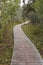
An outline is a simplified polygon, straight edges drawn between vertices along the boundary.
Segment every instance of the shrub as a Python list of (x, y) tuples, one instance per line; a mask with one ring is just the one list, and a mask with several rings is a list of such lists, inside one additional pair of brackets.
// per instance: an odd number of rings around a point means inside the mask
[(0, 30), (0, 43), (2, 43), (2, 32)]
[(36, 24), (40, 22), (39, 17), (36, 15), (38, 14), (32, 11), (29, 13), (29, 17), (32, 22), (32, 24)]

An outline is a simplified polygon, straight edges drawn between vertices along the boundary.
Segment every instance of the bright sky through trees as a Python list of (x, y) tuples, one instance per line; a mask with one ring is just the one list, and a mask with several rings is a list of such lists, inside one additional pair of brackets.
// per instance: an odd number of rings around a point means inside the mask
[[(21, 2), (20, 6), (24, 5), (23, 4), (23, 0), (21, 0)], [(28, 0), (25, 0), (26, 5), (28, 2)]]
[[(32, 1), (33, 0), (25, 0), (25, 4), (27, 4), (29, 2), (31, 5)], [(21, 0), (21, 2), (20, 6), (24, 5), (23, 4), (23, 0)]]

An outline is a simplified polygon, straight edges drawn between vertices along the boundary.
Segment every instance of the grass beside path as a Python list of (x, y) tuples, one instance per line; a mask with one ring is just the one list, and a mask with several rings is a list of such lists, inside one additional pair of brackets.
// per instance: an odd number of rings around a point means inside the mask
[(26, 24), (22, 26), (22, 28), (25, 33), (31, 40), (37, 48), (39, 51), (42, 57), (43, 57), (43, 24), (39, 25), (33, 25), (30, 23), (28, 24)]
[(3, 33), (2, 37), (3, 36), (2, 42), (0, 44), (0, 65), (10, 65), (12, 56), (13, 48), (14, 44), (13, 35), (13, 27), (17, 24), (21, 22), (15, 22), (5, 25), (5, 27), (2, 33)]

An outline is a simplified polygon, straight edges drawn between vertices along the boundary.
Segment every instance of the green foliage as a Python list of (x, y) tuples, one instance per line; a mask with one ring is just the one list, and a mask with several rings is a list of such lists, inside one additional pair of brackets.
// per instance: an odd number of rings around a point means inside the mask
[(26, 4), (28, 5), (24, 5), (23, 8), (23, 19), (29, 18), (29, 13), (31, 10), (31, 9), (30, 5)]
[(26, 4), (23, 6), (23, 19), (27, 19), (25, 18), (29, 19), (29, 14), (31, 11), (35, 12), (34, 7), (33, 9), (32, 4), (28, 4), (30, 3)]
[(34, 8), (39, 12), (37, 13), (43, 14), (43, 0), (36, 0), (34, 4)]
[(40, 22), (41, 23), (43, 23), (43, 0), (35, 0), (34, 4), (33, 5), (33, 6), (36, 11), (38, 16), (39, 16)]
[[(0, 1), (0, 5), (1, 7), (0, 7), (0, 10), (1, 10), (1, 17), (0, 17), (1, 21), (0, 22), (2, 22), (2, 23), (0, 23), (0, 28), (3, 28), (1, 30), (4, 30), (6, 28), (5, 26), (7, 26), (7, 24), (10, 24), (12, 21), (14, 21), (14, 17), (15, 16), (14, 13), (16, 13), (17, 10), (19, 8), (19, 0), (14, 0), (13, 2), (12, 0), (9, 0), (9, 3), (8, 0), (2, 0)], [(4, 36), (1, 34), (2, 37)], [(1, 24), (4, 23), (4, 25)], [(0, 32), (1, 33), (1, 32)], [(2, 32), (3, 33), (3, 32)]]
[(35, 14), (32, 10), (29, 14), (29, 19), (30, 19), (32, 24), (35, 24), (40, 23), (40, 20), (36, 12)]
[(33, 25), (31, 23), (23, 26), (22, 27), (22, 28), (26, 35), (30, 38), (33, 43), (37, 48), (42, 56), (43, 58), (43, 24), (39, 25), (41, 24)]
[(27, 18), (31, 20), (31, 24), (25, 25), (22, 27), (27, 36), (30, 38), (37, 48), (38, 50), (39, 48), (39, 51), (43, 58), (43, 0), (35, 0), (34, 3), (30, 4), (30, 7), (28, 3), (28, 7), (27, 5), (24, 6), (24, 10), (23, 13), (25, 17), (24, 19)]
[[(28, 18), (27, 19), (31, 18), (32, 21), (33, 19), (33, 22), (37, 23), (35, 22), (39, 23), (43, 23), (43, 0), (36, 0), (31, 4), (29, 4), (29, 3), (25, 5), (24, 4), (23, 11), (23, 15), (24, 19)], [(34, 12), (29, 12), (32, 11)], [(34, 17), (32, 17), (32, 16), (33, 16)]]
[(2, 42), (2, 32), (0, 30), (0, 45)]
[[(1, 57), (0, 57), (0, 65), (2, 64), (3, 65), (4, 64), (4, 65), (10, 65), (13, 51), (13, 53), (14, 40), (13, 40), (13, 28), (16, 24), (20, 24), (21, 22), (11, 22), (10, 24), (7, 24), (6, 25), (4, 24), (4, 29), (2, 31), (0, 31), (0, 38), (1, 38), (2, 34), (3, 33), (3, 39), (0, 39), (1, 41), (0, 41), (1, 43), (0, 43), (0, 55)], [(3, 32), (2, 31), (3, 31)], [(3, 42), (2, 42), (3, 41)]]
[(6, 19), (4, 20), (6, 21), (9, 17), (10, 16), (12, 15), (13, 17), (13, 15), (17, 10), (19, 6), (19, 0), (14, 1), (10, 0), (8, 4), (7, 1), (3, 0), (2, 0), (3, 4), (2, 2), (2, 10), (1, 8), (2, 14), (2, 20)]
[[(12, 54), (13, 50), (13, 44), (14, 46), (13, 42), (14, 44), (13, 39), (13, 26), (16, 26), (14, 25), (19, 24), (14, 21), (16, 20), (13, 21), (15, 15), (13, 15), (17, 13), (16, 12), (19, 7), (19, 0), (13, 0), (15, 1), (9, 0), (10, 2), (7, 2), (8, 0), (0, 0), (0, 4), (1, 2), (0, 6), (2, 6), (1, 9), (1, 15), (0, 19), (1, 17), (0, 26), (0, 57), (1, 55), (0, 60), (0, 65), (4, 65), (2, 64), (6, 65), (10, 65), (11, 61)], [(19, 23), (20, 23), (20, 22), (19, 21)]]

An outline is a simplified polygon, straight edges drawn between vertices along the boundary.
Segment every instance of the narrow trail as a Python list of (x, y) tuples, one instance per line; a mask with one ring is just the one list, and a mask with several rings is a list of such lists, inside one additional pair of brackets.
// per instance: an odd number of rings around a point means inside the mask
[(21, 25), (23, 25), (23, 24), (19, 24), (15, 26), (14, 29), (13, 34), (14, 32), (14, 47), (13, 54), (11, 62), (11, 65), (43, 65), (42, 59), (38, 51), (31, 41), (30, 40), (24, 33), (21, 28)]

